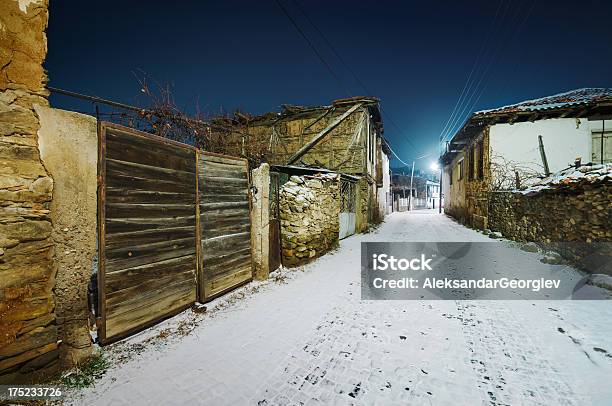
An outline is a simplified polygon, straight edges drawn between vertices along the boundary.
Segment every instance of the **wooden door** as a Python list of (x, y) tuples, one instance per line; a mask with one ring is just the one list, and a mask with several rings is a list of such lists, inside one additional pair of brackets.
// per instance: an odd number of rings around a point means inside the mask
[(205, 152), (198, 152), (199, 230), (201, 240), (198, 279), (200, 301), (207, 301), (249, 281), (252, 280), (249, 185), (247, 160), (243, 159)]
[(100, 320), (99, 338), (101, 343), (105, 344), (132, 334), (184, 309), (194, 303), (196, 298), (196, 152), (193, 147), (109, 123), (101, 123), (99, 138), (98, 239), (99, 243), (98, 272), (98, 301)]

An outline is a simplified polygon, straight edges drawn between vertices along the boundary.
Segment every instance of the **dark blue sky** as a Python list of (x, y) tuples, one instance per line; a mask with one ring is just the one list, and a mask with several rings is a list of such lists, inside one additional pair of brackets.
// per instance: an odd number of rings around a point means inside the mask
[[(340, 85), (316, 56), (274, 0), (248, 1), (113, 1), (93, 2), (88, 9), (82, 1), (51, 0), (46, 68), (53, 86), (132, 104), (144, 104), (133, 72), (143, 71), (158, 82), (172, 85), (176, 103), (186, 111), (194, 111), (197, 103), (201, 110), (212, 112), (239, 109), (255, 114), (270, 111), (285, 103), (306, 105), (327, 104), (334, 99), (349, 96), (366, 94), (351, 70), (373, 95), (381, 98), (385, 123), (385, 135), (398, 155), (405, 161), (437, 151), (438, 139), (478, 58), (469, 89), (474, 96), (463, 104), (464, 111), (493, 107), (582, 87), (612, 87), (612, 1), (536, 1), (529, 0), (479, 1), (387, 1), (371, 2), (280, 0), (341, 80)], [(91, 112), (92, 105), (61, 96), (51, 96), (53, 106)], [(350, 70), (336, 56), (309, 19), (333, 46)], [(425, 167), (434, 159), (433, 155), (419, 161)]]

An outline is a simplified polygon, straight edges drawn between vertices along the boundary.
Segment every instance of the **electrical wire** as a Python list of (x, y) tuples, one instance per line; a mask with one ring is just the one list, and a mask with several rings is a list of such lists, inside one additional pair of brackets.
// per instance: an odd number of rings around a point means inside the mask
[(455, 115), (459, 106), (462, 102), (467, 89), (469, 89), (467, 93), (471, 92), (471, 86), (474, 82), (472, 81), (472, 77), (475, 71), (479, 61), (485, 49), (488, 44), (491, 34), (491, 29), (495, 26), (503, 0), (498, 3), (494, 18), (491, 23), (491, 28), (487, 31), (487, 35), (481, 45), (478, 55), (473, 64), (470, 72), (461, 92), (459, 97), (456, 102), (454, 107), (441, 132), (439, 137), (442, 143), (443, 135), (447, 132), (448, 127)]
[[(497, 64), (497, 59), (501, 50), (509, 44), (514, 42), (518, 37), (524, 28), (526, 22), (531, 14), (535, 1), (531, 6), (513, 34), (506, 39), (503, 44), (503, 47), (498, 47), (496, 52), (487, 67), (485, 74), (489, 71), (490, 67)], [(490, 83), (488, 81), (480, 91), (475, 99), (468, 108), (463, 110), (461, 115), (459, 116), (464, 118), (456, 124), (446, 136), (450, 137), (456, 133), (465, 123), (473, 110), (479, 101), (484, 92)], [(520, 21), (521, 8), (523, 8), (524, 4), (520, 4), (516, 16), (517, 21)]]
[(348, 89), (336, 74), (331, 67), (319, 52), (315, 46), (293, 18), (291, 16), (287, 10), (283, 5), (280, 0), (275, 0), (276, 3), (298, 32), (307, 43), (311, 49), (315, 54), (328, 71), (337, 82), (340, 87), (351, 97), (351, 93)]
[[(308, 15), (304, 9), (297, 0), (292, 0), (300, 12), (308, 22), (316, 31), (340, 62), (348, 71), (353, 76), (356, 81), (369, 96), (373, 94), (350, 66), (344, 59), (326, 36)], [(380, 106), (378, 107), (389, 123), (394, 127), (399, 134), (402, 134), (403, 132), (386, 111)], [(418, 149), (409, 138), (404, 136), (403, 138), (413, 150), (418, 151)], [(400, 162), (404, 163), (391, 148), (387, 141), (386, 144)]]
[[(474, 96), (478, 95), (477, 100), (479, 100), (482, 94), (488, 85), (487, 81), (482, 89), (478, 89), (487, 76), (493, 63), (497, 58), (501, 47), (498, 40), (498, 46), (492, 49), (491, 57), (487, 58), (488, 50), (485, 54), (485, 60), (489, 59), (484, 69), (480, 75), (478, 81), (472, 90), (460, 105), (459, 113), (451, 123), (451, 127), (448, 127), (447, 132), (442, 134), (441, 142), (445, 141), (450, 137), (454, 135), (458, 125), (462, 125), (465, 120), (466, 110), (469, 115), (475, 103), (472, 103)], [(509, 9), (512, 0), (510, 0), (505, 7), (499, 23), (499, 27), (503, 27), (505, 18)], [(487, 36), (487, 45), (488, 43), (488, 39), (491, 36)], [(497, 31), (494, 35), (497, 36)]]

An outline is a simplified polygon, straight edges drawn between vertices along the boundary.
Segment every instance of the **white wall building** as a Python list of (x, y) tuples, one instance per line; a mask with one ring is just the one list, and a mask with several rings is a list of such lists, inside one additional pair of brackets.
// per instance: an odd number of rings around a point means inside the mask
[(475, 225), (486, 224), (488, 206), (487, 193), (491, 191), (525, 187), (545, 176), (546, 172), (555, 173), (579, 162), (583, 164), (590, 163), (612, 163), (612, 88), (585, 88), (493, 109), (473, 113), (458, 132), (451, 138), (441, 159), (444, 168), (442, 190), (446, 212), (460, 219)]

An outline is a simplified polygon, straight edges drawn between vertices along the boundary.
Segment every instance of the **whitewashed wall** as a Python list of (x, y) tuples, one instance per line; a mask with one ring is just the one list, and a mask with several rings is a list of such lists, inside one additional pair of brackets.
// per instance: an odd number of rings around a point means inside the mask
[(391, 210), (391, 203), (390, 198), (387, 197), (390, 192), (390, 186), (391, 182), (390, 175), (390, 164), (388, 156), (384, 153), (382, 153), (382, 166), (383, 182), (383, 186), (377, 189), (377, 198), (379, 206), (379, 211), (383, 216), (389, 214)]
[(589, 162), (591, 157), (591, 128), (587, 119), (560, 118), (510, 124), (497, 124), (490, 127), (490, 149), (492, 165), (496, 164), (501, 165), (505, 164), (517, 165), (543, 174), (543, 168), (538, 145), (538, 136), (542, 135), (547, 159), (550, 171), (555, 172), (568, 167), (577, 157), (581, 157), (583, 162)]

